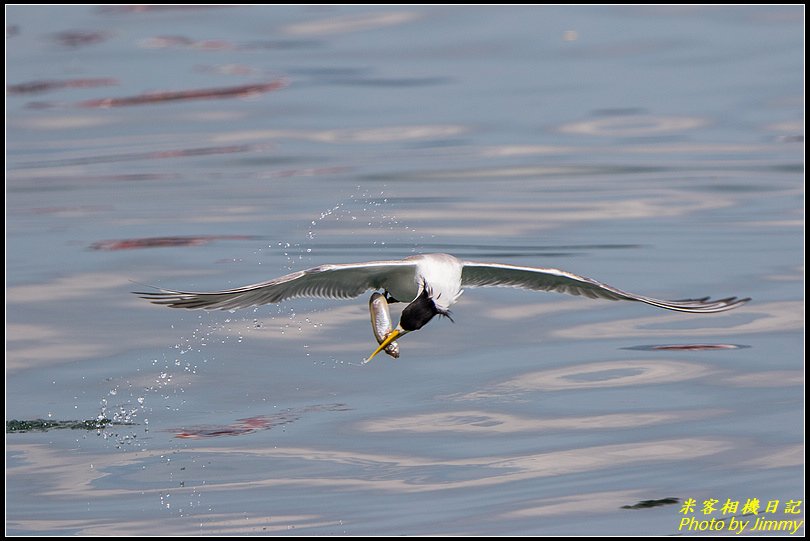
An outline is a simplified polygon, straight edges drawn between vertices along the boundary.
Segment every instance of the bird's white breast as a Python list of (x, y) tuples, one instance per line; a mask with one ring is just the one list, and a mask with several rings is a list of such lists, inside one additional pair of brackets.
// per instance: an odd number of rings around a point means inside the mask
[(417, 261), (417, 269), (416, 276), (418, 288), (417, 297), (425, 283), (430, 290), (435, 306), (441, 310), (447, 310), (458, 298), (461, 294), (461, 276), (463, 265), (461, 261), (449, 254), (425, 254), (407, 258)]

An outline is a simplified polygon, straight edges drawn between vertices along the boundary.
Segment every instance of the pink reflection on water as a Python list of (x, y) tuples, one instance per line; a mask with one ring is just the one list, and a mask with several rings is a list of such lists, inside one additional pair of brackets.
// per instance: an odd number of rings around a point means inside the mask
[(182, 429), (172, 429), (175, 433), (175, 438), (192, 439), (211, 438), (225, 436), (235, 436), (247, 434), (260, 430), (270, 429), (275, 425), (280, 425), (292, 422), (296, 418), (280, 419), (274, 419), (264, 416), (249, 417), (251, 418), (240, 419), (229, 425), (210, 425), (200, 426)]
[(186, 236), (152, 237), (131, 239), (111, 240), (99, 241), (90, 245), (89, 250), (111, 251), (164, 247), (173, 247), (196, 246), (207, 244), (214, 241), (221, 240), (253, 240), (258, 238), (257, 236), (245, 235), (209, 235), (205, 236)]
[(336, 404), (323, 404), (288, 410), (284, 412), (272, 415), (260, 415), (236, 420), (235, 422), (225, 425), (202, 425), (172, 429), (167, 430), (174, 433), (176, 438), (191, 439), (214, 438), (214, 437), (246, 435), (261, 430), (267, 430), (294, 422), (300, 419), (302, 415), (314, 412), (325, 412), (346, 411), (350, 409), (344, 404), (338, 403)]
[(195, 40), (182, 36), (156, 36), (142, 41), (139, 45), (144, 48), (162, 48), (183, 47), (207, 50), (234, 50), (238, 48), (236, 44), (228, 41), (219, 39), (199, 40)]
[(113, 78), (76, 78), (78, 79), (56, 80), (45, 80), (31, 81), (7, 86), (7, 92), (10, 94), (22, 94), (41, 93), (66, 88), (90, 88), (102, 86), (114, 86), (118, 84), (118, 80)]
[(698, 351), (727, 350), (742, 349), (750, 347), (746, 345), (716, 343), (718, 344), (702, 343), (696, 343), (692, 344), (664, 344), (642, 345), (623, 348), (624, 349), (650, 351)]
[(110, 36), (108, 32), (96, 31), (73, 30), (69, 30), (54, 34), (53, 39), (65, 47), (74, 48), (100, 43), (107, 40)]
[(689, 351), (718, 350), (739, 349), (740, 346), (732, 344), (681, 344), (683, 345), (674, 344), (672, 345), (662, 345), (650, 346), (650, 350), (682, 350)]
[(149, 93), (136, 96), (131, 96), (116, 98), (106, 98), (90, 100), (80, 102), (77, 106), (89, 108), (101, 108), (120, 107), (193, 100), (214, 99), (243, 98), (277, 90), (286, 87), (289, 83), (284, 79), (278, 79), (271, 82), (224, 87), (178, 91), (166, 91)]

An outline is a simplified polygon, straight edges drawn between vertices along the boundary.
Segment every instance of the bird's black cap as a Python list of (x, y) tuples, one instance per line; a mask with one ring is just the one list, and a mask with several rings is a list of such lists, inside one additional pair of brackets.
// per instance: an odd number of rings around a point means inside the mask
[(448, 311), (437, 308), (430, 294), (429, 288), (425, 287), (420, 295), (403, 310), (400, 319), (399, 326), (406, 331), (412, 331), (419, 330), (438, 314), (447, 317), (452, 320)]

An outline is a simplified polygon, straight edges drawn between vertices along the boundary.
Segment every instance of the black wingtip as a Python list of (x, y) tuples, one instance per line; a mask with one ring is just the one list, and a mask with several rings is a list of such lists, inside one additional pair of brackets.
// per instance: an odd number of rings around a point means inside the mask
[(733, 296), (730, 297), (707, 302), (705, 309), (709, 312), (720, 312), (730, 310), (738, 307), (752, 300), (750, 297), (740, 298)]

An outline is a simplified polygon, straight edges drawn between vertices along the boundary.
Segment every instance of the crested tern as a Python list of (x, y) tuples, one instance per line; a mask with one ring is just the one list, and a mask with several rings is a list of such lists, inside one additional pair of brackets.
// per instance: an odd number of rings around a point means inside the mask
[[(367, 362), (403, 335), (420, 329), (436, 316), (450, 317), (450, 307), (457, 302), (464, 288), (487, 287), (510, 287), (536, 291), (552, 291), (601, 299), (635, 301), (670, 310), (693, 313), (716, 313), (736, 308), (751, 299), (731, 297), (711, 301), (709, 297), (675, 300), (661, 300), (624, 291), (592, 279), (561, 270), (461, 260), (447, 254), (420, 254), (397, 260), (342, 264), (327, 264), (291, 273), (269, 281), (216, 292), (191, 292), (160, 289), (154, 292), (134, 292), (153, 303), (175, 308), (232, 310), (304, 297), (335, 299), (348, 299), (357, 297), (369, 290), (383, 291), (386, 302), (408, 302), (401, 314), (399, 324), (385, 336), (375, 351), (367, 358)], [(373, 296), (370, 305), (373, 319), (375, 314)], [(377, 334), (379, 328), (371, 320)]]

